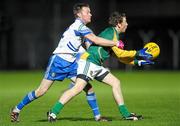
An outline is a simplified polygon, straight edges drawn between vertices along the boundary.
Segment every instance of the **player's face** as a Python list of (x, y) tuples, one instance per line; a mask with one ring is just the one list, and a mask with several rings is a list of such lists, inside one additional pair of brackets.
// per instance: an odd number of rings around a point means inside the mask
[(128, 24), (126, 18), (127, 17), (123, 17), (123, 20), (119, 25), (120, 32), (125, 32), (127, 28)]
[(84, 22), (86, 24), (91, 22), (91, 17), (92, 15), (89, 7), (82, 7), (81, 11), (78, 13), (79, 18), (81, 18)]

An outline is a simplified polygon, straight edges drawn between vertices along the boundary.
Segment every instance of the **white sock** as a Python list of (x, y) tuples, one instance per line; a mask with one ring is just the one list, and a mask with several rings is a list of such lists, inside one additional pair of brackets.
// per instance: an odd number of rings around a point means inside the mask
[(20, 113), (20, 111), (17, 107), (17, 105), (13, 110), (13, 112)]

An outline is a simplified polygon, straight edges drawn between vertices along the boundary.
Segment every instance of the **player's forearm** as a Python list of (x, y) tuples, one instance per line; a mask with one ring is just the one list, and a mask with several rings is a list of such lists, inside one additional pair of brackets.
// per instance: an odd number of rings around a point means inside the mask
[(117, 42), (116, 42), (102, 38), (97, 36), (93, 34), (89, 34), (85, 36), (86, 38), (90, 40), (94, 43), (98, 45), (105, 46), (110, 46), (110, 47), (118, 45), (117, 44)]
[(109, 40), (99, 37), (97, 37), (96, 40), (96, 44), (104, 46), (116, 46), (117, 44), (118, 43), (110, 40)]
[(129, 51), (120, 49), (115, 46), (113, 47), (112, 48), (112, 49), (115, 54), (118, 58), (134, 58), (136, 54), (136, 51), (135, 50), (131, 50)]

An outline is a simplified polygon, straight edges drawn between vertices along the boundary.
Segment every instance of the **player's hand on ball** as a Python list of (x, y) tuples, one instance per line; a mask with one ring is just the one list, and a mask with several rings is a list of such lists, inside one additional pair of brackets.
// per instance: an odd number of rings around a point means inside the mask
[(120, 40), (119, 40), (117, 44), (117, 47), (121, 49), (124, 49), (124, 42)]
[(134, 62), (134, 64), (139, 66), (150, 65), (154, 64), (154, 62), (149, 60), (139, 60), (135, 59)]
[(137, 57), (142, 58), (146, 60), (149, 60), (153, 58), (153, 56), (145, 51), (149, 48), (144, 48), (136, 52), (136, 57), (139, 58)]
[(148, 43), (143, 47), (146, 48), (147, 48), (146, 53), (148, 53), (152, 55), (152, 57), (153, 55), (152, 60), (157, 58), (159, 56), (160, 52), (160, 47), (154, 42), (150, 42)]

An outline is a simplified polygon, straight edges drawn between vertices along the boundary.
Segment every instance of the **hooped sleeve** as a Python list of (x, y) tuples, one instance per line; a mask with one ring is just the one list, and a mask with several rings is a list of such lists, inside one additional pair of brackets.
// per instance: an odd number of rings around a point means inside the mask
[(115, 55), (116, 55), (120, 62), (127, 64), (135, 65), (134, 64), (134, 60), (136, 53), (136, 51), (134, 50), (130, 50), (130, 51), (119, 49), (119, 48), (115, 46), (113, 47), (112, 48), (112, 49)]

